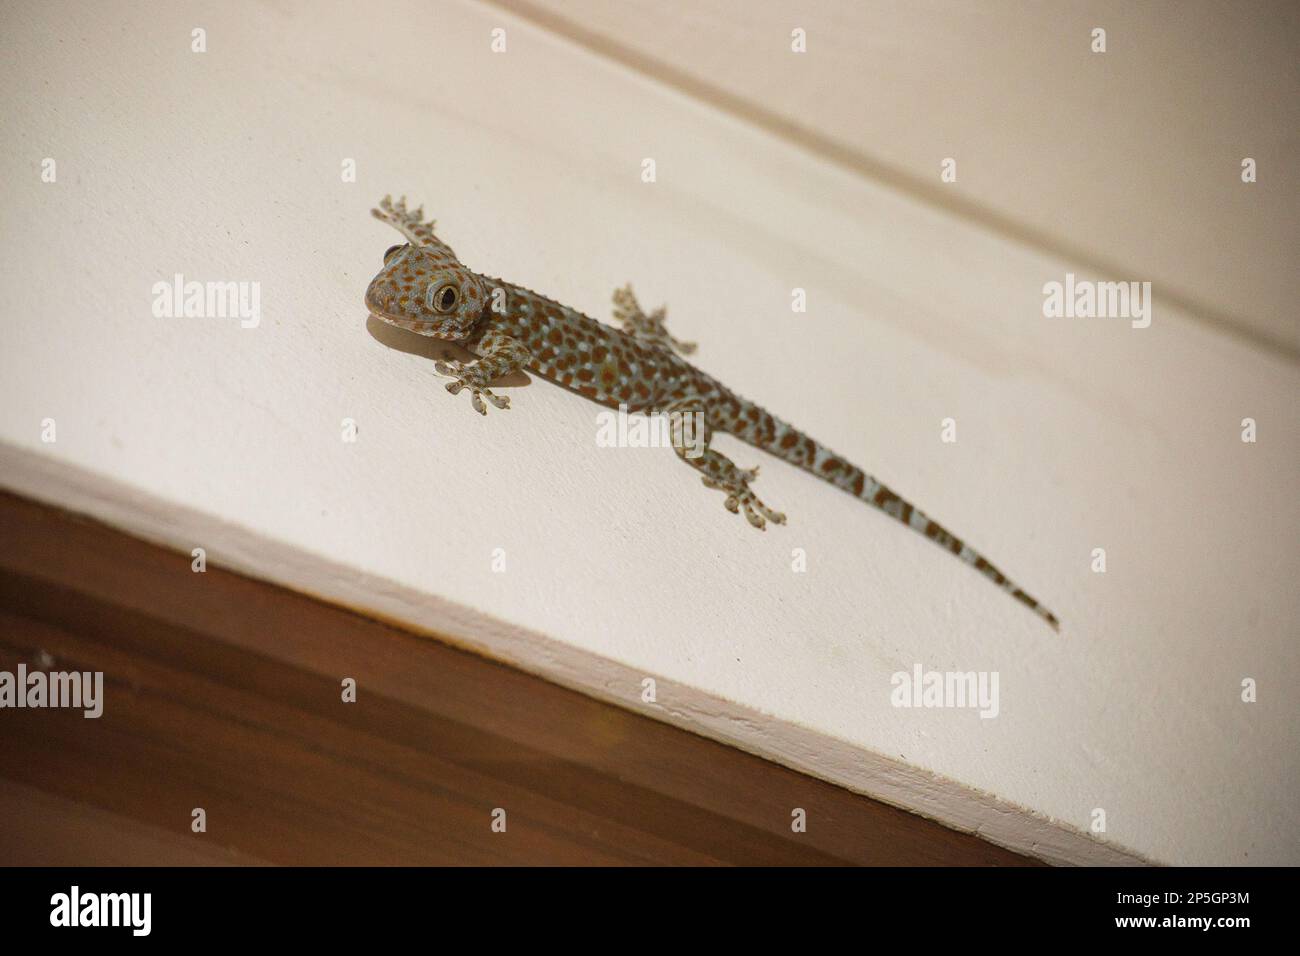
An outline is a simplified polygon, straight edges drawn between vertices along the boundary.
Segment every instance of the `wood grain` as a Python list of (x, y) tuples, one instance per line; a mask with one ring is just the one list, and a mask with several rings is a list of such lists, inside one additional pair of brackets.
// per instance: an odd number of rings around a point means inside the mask
[[(45, 660), (51, 670), (102, 670), (105, 675), (105, 714), (95, 721), (69, 710), (0, 710), (0, 863), (546, 864), (1025, 864), (1034, 862), (967, 835), (673, 727), (604, 704), (488, 660), (276, 587), (211, 567), (203, 575), (190, 572), (189, 558), (23, 498), (0, 495), (0, 670)], [(347, 675), (358, 680), (358, 702), (340, 703), (340, 680)], [(492, 833), (489, 815), (496, 806), (507, 810), (507, 833)], [(790, 832), (792, 807), (808, 811), (807, 833)], [(190, 833), (191, 809), (207, 811), (207, 834)], [(422, 689), (419, 706), (402, 699), (413, 681)]]

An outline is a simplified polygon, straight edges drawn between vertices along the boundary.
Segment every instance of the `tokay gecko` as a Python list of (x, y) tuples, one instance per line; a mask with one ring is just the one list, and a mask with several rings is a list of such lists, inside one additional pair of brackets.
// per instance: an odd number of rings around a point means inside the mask
[[(676, 353), (691, 354), (696, 345), (678, 341), (666, 330), (664, 308), (646, 315), (628, 287), (614, 292), (614, 316), (623, 326), (621, 331), (525, 288), (469, 270), (434, 232), (434, 222), (424, 222), (421, 208), (408, 212), (404, 198), (395, 203), (387, 196), (372, 214), (400, 231), (408, 242), (387, 249), (382, 268), (364, 293), (369, 312), (386, 323), (430, 337), (456, 342), (479, 357), (473, 362), (437, 361), (434, 371), (452, 379), (445, 387), (454, 395), (467, 390), (474, 411), (486, 415), (486, 402), (502, 410), (509, 407), (509, 398), (492, 393), (489, 384), (524, 367), (601, 404), (668, 415), (676, 454), (700, 473), (705, 486), (724, 492), (726, 508), (762, 531), (768, 522), (785, 524), (785, 516), (769, 507), (750, 489), (759, 470), (741, 468), (707, 444), (712, 431), (725, 431), (810, 473), (877, 508), (941, 545), (1059, 629), (1058, 618), (969, 546), (873, 477), (688, 363)], [(702, 447), (689, 447), (682, 433), (686, 421), (703, 422)]]

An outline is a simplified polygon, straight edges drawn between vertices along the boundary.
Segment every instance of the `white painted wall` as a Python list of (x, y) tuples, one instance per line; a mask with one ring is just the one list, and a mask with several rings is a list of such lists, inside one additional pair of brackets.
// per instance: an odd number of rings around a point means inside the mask
[[(754, 120), (864, 173), (995, 230), (1160, 286), (1164, 296), (1212, 325), (1300, 354), (1300, 327), (1293, 307), (1300, 288), (1294, 253), (1300, 242), (1300, 172), (1292, 159), (1300, 150), (1300, 7), (1288, 0), (1257, 0), (1245, 6), (1209, 0), (1090, 0), (1072, 3), (1023, 0), (806, 0), (797, 4), (743, 0), (693, 0), (684, 16), (665, 16), (659, 0), (491, 0)], [(1247, 156), (1256, 162), (1257, 180), (1243, 187), (1240, 164)], [(787, 54), (795, 28), (804, 30), (805, 55)], [(940, 181), (941, 162), (956, 161), (956, 180)], [(1096, 29), (1105, 30), (1105, 52), (1093, 52)]]
[[(1297, 863), (1296, 615), (1296, 366), (1189, 320), (1157, 297), (1153, 326), (1042, 318), (1042, 285), (1074, 268), (818, 160), (490, 7), (395, 3), (386, 16), (360, 17), (348, 7), (9, 6), (2, 35), (3, 349), (0, 353), (0, 481), (11, 490), (80, 510), (222, 564), (434, 632), (522, 667), (1054, 861)], [(789, 527), (754, 533), (665, 450), (597, 449), (595, 407), (540, 380), (508, 389), (514, 408), (482, 419), (445, 393), (426, 356), (369, 332), (361, 292), (394, 236), (366, 212), (380, 195), (405, 191), (425, 203), (464, 260), (604, 317), (612, 288), (631, 279), (647, 304), (666, 300), (677, 334), (700, 341), (699, 364), (877, 474), (982, 549), (1061, 615), (1061, 636), (930, 543), (813, 478), (726, 439), (719, 446), (743, 465), (763, 463), (758, 492), (790, 515)], [(890, 706), (891, 674), (924, 668), (999, 672), (1000, 716)], [(180, 272), (192, 279), (260, 282), (261, 324), (153, 316), (151, 285)], [(809, 314), (789, 313), (791, 287), (808, 289)], [(641, 679), (659, 678), (658, 703), (641, 704)], [(489, 30), (507, 28), (508, 53), (490, 53)], [(1242, 677), (1259, 679), (1259, 702), (1240, 702)], [(958, 420), (958, 443), (938, 441), (942, 418)], [(1107, 548), (1109, 572), (1089, 571), (1092, 548)], [(207, 28), (208, 53), (189, 52), (194, 26)], [(791, 573), (791, 548), (807, 549), (809, 572)], [(658, 183), (639, 181), (644, 156), (658, 160)], [(1239, 441), (1245, 416), (1259, 421), (1258, 443)], [(41, 183), (41, 158), (58, 160), (58, 182)], [(1094, 808), (1106, 809), (1106, 834), (1087, 833)], [(360, 425), (355, 445), (339, 440), (343, 417)], [(358, 183), (339, 181), (344, 158), (357, 159)], [(57, 420), (57, 442), (40, 441), (44, 418)], [(491, 572), (492, 549), (505, 549), (507, 573)]]

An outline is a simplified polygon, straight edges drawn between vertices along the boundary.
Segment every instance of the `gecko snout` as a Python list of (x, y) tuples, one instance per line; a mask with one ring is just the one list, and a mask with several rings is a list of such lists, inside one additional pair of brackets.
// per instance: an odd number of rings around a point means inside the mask
[(392, 308), (397, 298), (397, 287), (385, 277), (381, 275), (375, 278), (370, 284), (365, 294), (365, 301), (370, 310), (376, 312), (385, 312)]

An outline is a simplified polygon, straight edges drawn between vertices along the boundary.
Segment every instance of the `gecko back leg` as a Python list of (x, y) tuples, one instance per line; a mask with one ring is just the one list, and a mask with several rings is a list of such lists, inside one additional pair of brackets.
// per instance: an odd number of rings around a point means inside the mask
[(760, 530), (765, 530), (767, 521), (779, 524), (785, 524), (786, 516), (769, 508), (754, 494), (749, 485), (757, 477), (758, 469), (742, 469), (723, 454), (709, 447), (710, 433), (703, 403), (687, 402), (675, 405), (668, 410), (672, 442), (675, 453), (684, 461), (699, 472), (706, 487), (721, 490), (726, 494), (724, 506), (733, 513), (743, 513), (749, 524)]
[(696, 343), (679, 341), (666, 330), (666, 307), (662, 306), (648, 315), (642, 310), (629, 284), (613, 292), (614, 317), (622, 326), (623, 332), (638, 339), (674, 349), (685, 356), (696, 351)]

